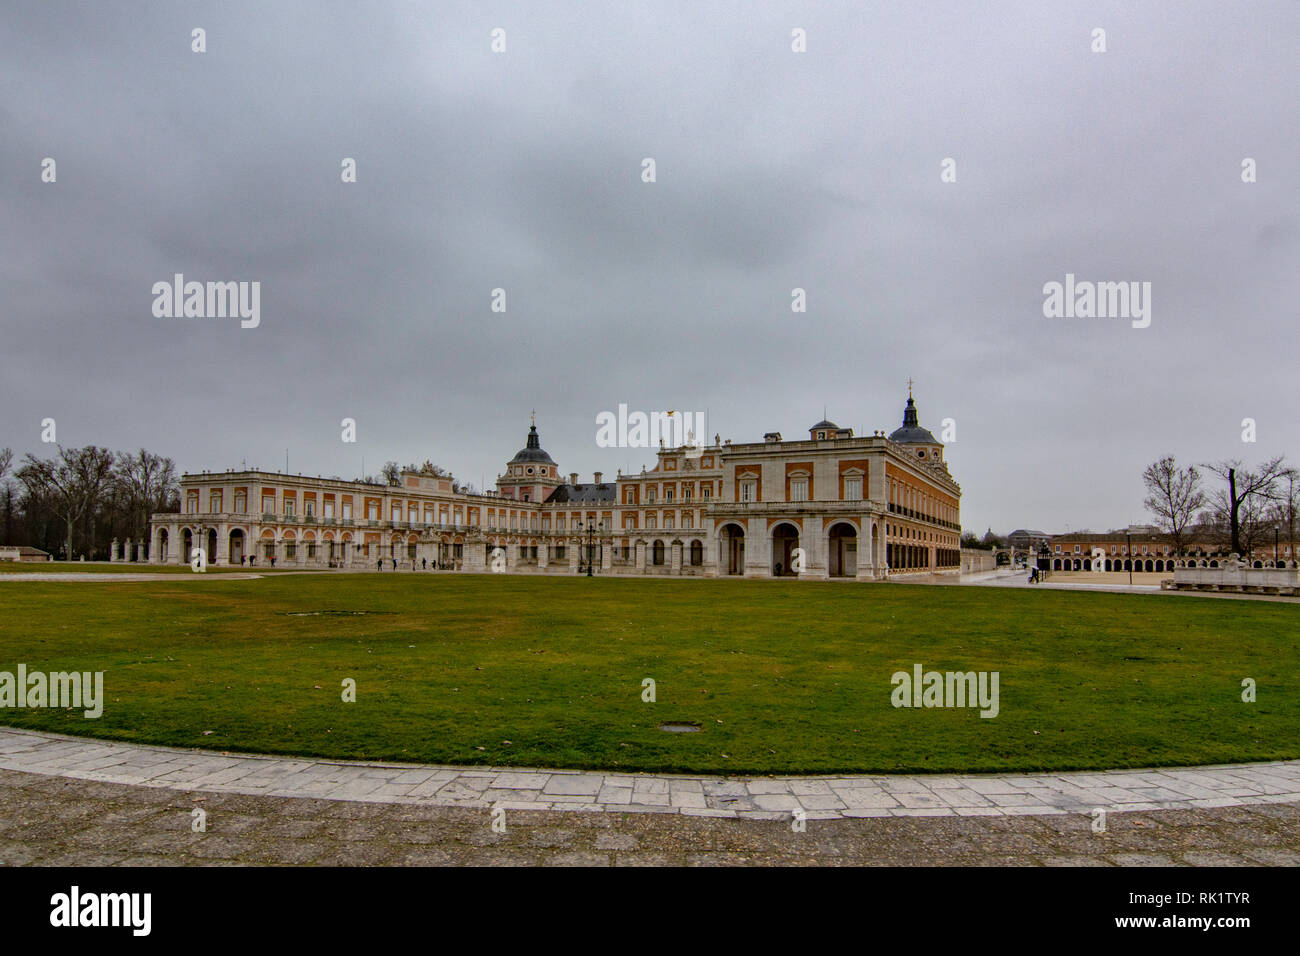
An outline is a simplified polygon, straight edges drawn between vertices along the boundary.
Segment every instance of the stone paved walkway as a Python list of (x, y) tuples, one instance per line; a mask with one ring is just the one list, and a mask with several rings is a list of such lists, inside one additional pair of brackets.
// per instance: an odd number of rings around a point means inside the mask
[[(809, 820), (799, 833), (790, 819), (753, 821), (647, 813), (506, 811), (495, 831), (490, 810), (459, 807), (189, 792), (0, 770), (0, 865), (85, 866), (218, 865), (748, 866), (753, 865), (1300, 866), (1300, 804), (1263, 803), (1248, 806), (1109, 815), (1105, 832), (1094, 832), (1090, 814), (1023, 816)], [(206, 814), (203, 833), (192, 829), (196, 807)]]
[(188, 791), (480, 809), (500, 806), (510, 810), (631, 812), (710, 817), (790, 820), (797, 809), (809, 820), (867, 817), (943, 816), (951, 817), (1089, 814), (1098, 807), (1110, 813), (1161, 810), (1185, 810), (1300, 802), (1300, 761), (1180, 769), (1053, 774), (782, 777), (730, 777), (633, 774), (352, 762), (237, 755), (109, 742), (0, 727), (0, 769), (115, 784)]

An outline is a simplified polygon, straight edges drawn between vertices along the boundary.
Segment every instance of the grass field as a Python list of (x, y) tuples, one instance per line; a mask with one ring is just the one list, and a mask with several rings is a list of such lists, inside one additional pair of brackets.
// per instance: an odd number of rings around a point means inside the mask
[[(79, 711), (4, 709), (1, 724), (122, 740), (224, 750), (409, 761), (664, 771), (813, 773), (1088, 769), (1300, 758), (1300, 674), (1296, 607), (1277, 603), (1023, 589), (760, 581), (551, 578), (411, 574), (281, 575), (255, 580), (189, 576), (161, 582), (12, 582), (0, 584), (0, 671), (105, 671), (104, 716), (87, 721)], [(891, 675), (919, 663), (927, 669), (1000, 672), (1000, 714), (983, 720), (975, 709), (893, 708)], [(700, 733), (668, 734), (658, 728), (664, 722), (697, 722)], [(1241, 681), (1249, 676), (1258, 684), (1258, 702), (1242, 703)], [(357, 702), (341, 701), (343, 679), (356, 679)], [(656, 703), (642, 701), (642, 679), (656, 680)]]

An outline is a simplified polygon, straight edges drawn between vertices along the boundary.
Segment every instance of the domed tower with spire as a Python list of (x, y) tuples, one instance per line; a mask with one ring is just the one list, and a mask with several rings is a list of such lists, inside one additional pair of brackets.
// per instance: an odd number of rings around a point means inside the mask
[(505, 473), (497, 478), (497, 488), (500, 496), (528, 501), (543, 502), (553, 489), (563, 483), (557, 465), (546, 451), (541, 447), (534, 414), (525, 445), (508, 463)]
[(912, 392), (912, 381), (908, 379), (909, 394), (904, 411), (902, 426), (888, 435), (889, 440), (908, 447), (908, 454), (918, 460), (943, 466), (943, 444), (928, 430), (920, 426), (919, 419)]

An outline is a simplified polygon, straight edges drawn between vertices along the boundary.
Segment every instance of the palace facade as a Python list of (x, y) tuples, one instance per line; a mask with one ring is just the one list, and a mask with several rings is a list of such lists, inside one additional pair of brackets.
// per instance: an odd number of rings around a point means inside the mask
[(607, 480), (599, 471), (585, 484), (573, 472), (566, 476), (542, 446), (535, 424), (490, 493), (465, 493), (449, 475), (403, 472), (397, 484), (385, 485), (256, 471), (186, 474), (181, 479), (182, 512), (153, 514), (148, 554), (149, 563), (189, 563), (196, 547), (214, 564), (323, 568), (388, 568), (556, 574), (610, 574), (878, 579), (901, 574), (960, 572), (960, 488), (949, 473), (941, 443), (919, 423), (914, 401), (909, 394), (901, 428), (862, 437), (827, 420), (811, 426), (807, 438), (788, 440), (772, 431), (757, 442), (660, 447), (653, 468)]

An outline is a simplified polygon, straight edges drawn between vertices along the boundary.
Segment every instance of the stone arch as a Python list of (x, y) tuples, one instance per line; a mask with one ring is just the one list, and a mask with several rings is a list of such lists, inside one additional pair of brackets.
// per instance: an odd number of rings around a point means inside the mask
[(855, 524), (847, 520), (838, 520), (827, 529), (827, 572), (830, 577), (855, 577), (857, 569), (859, 532)]
[(784, 576), (796, 574), (793, 568), (794, 556), (793, 552), (800, 546), (799, 528), (791, 521), (780, 521), (770, 529), (772, 567), (768, 570), (774, 576)]
[(728, 575), (743, 575), (745, 558), (745, 530), (741, 523), (730, 521), (720, 525), (717, 532), (719, 549), (719, 572)]

